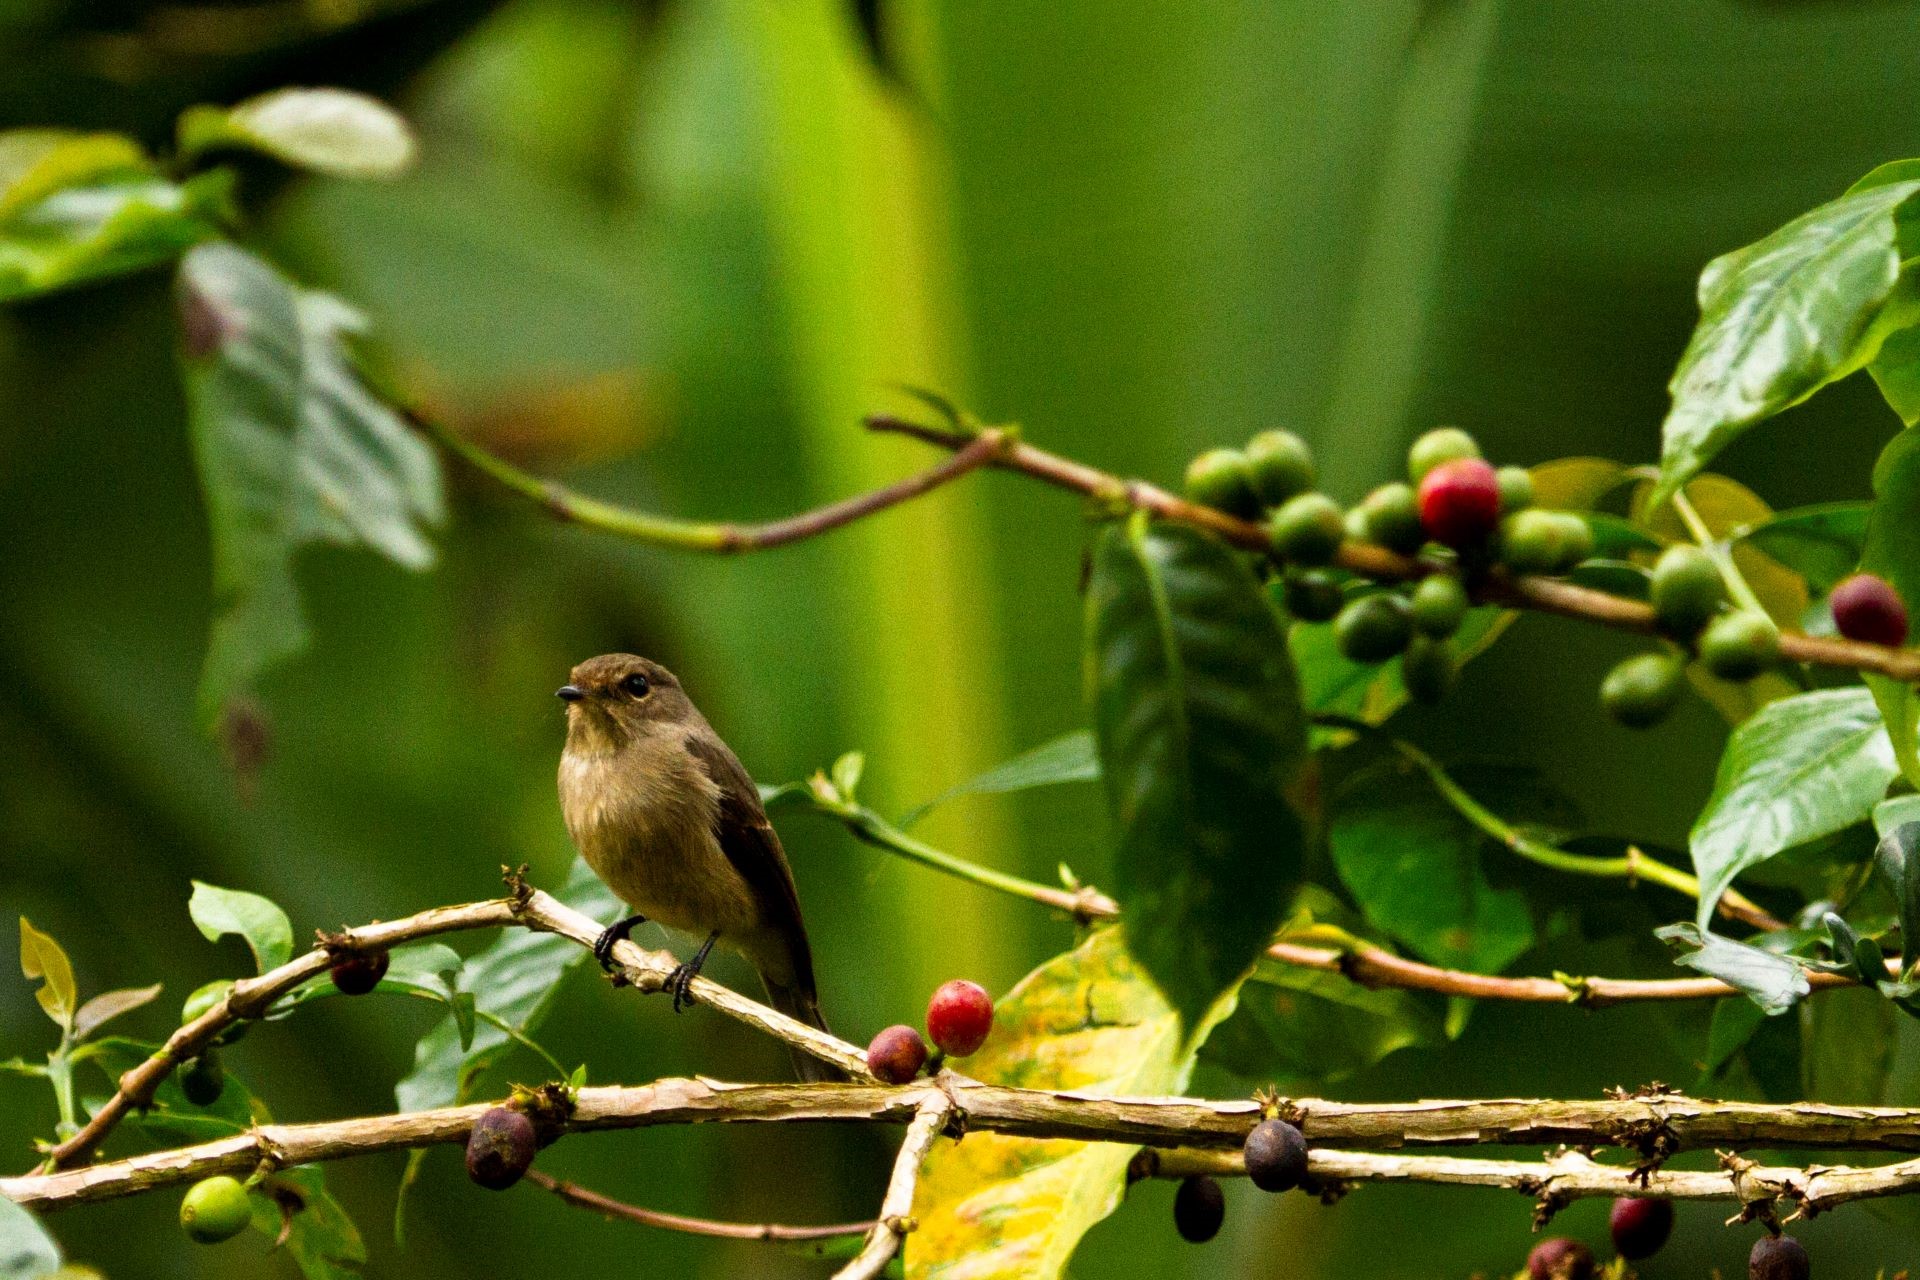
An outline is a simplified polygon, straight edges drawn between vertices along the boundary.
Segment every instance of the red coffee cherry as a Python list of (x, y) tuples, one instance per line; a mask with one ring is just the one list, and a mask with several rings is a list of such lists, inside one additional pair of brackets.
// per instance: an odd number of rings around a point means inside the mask
[(330, 968), (331, 981), (340, 992), (347, 995), (361, 995), (372, 991), (388, 970), (389, 958), (385, 951), (350, 954), (336, 961)]
[(1796, 1239), (1784, 1235), (1760, 1237), (1754, 1245), (1749, 1257), (1749, 1280), (1810, 1280), (1810, 1260), (1806, 1250)]
[(993, 1012), (991, 999), (983, 988), (973, 982), (956, 979), (943, 984), (930, 999), (927, 1016), (927, 1027), (930, 1039), (948, 1057), (967, 1057), (980, 1048), (991, 1029)]
[(1459, 458), (1433, 467), (1420, 482), (1418, 493), (1420, 519), (1430, 538), (1458, 550), (1485, 541), (1498, 527), (1500, 512), (1500, 492), (1495, 470), (1479, 458)]
[(1884, 579), (1872, 574), (1858, 573), (1844, 580), (1833, 588), (1828, 600), (1838, 632), (1845, 638), (1896, 647), (1905, 644), (1909, 627), (1906, 608), (1897, 591)]
[(1564, 1237), (1553, 1237), (1542, 1241), (1533, 1248), (1528, 1258), (1527, 1269), (1530, 1280), (1594, 1280), (1598, 1273), (1593, 1254), (1589, 1247), (1580, 1241)]
[(494, 1107), (483, 1113), (471, 1130), (466, 1152), (466, 1167), (472, 1181), (489, 1190), (503, 1190), (516, 1184), (531, 1165), (538, 1147), (537, 1135), (530, 1119), (520, 1111), (506, 1107)]
[(1617, 1253), (1629, 1260), (1639, 1260), (1652, 1256), (1662, 1248), (1670, 1236), (1674, 1222), (1674, 1211), (1671, 1201), (1643, 1198), (1624, 1197), (1615, 1200), (1610, 1211), (1610, 1231)]
[(898, 1024), (884, 1029), (873, 1037), (867, 1051), (866, 1060), (869, 1071), (883, 1083), (902, 1084), (915, 1078), (927, 1060), (928, 1051), (919, 1033), (909, 1026)]

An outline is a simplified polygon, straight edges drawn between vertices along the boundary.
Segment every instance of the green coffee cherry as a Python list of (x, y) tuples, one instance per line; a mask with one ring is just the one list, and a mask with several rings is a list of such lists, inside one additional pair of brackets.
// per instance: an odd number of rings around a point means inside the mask
[(1724, 585), (1712, 558), (1700, 547), (1678, 543), (1662, 552), (1653, 569), (1650, 597), (1660, 628), (1679, 639), (1691, 639), (1711, 619), (1724, 600)]
[(1253, 472), (1247, 457), (1237, 450), (1220, 448), (1207, 451), (1194, 458), (1185, 472), (1184, 493), (1189, 500), (1247, 519), (1257, 519), (1261, 507), (1254, 486)]
[(1338, 579), (1328, 572), (1317, 570), (1296, 570), (1287, 572), (1284, 588), (1284, 604), (1290, 615), (1302, 621), (1324, 622), (1336, 617), (1344, 603), (1344, 591)]
[(1417, 702), (1432, 704), (1442, 701), (1457, 682), (1458, 664), (1448, 640), (1417, 634), (1409, 644), (1402, 658), (1401, 673), (1403, 683), (1409, 695)]
[(1414, 590), (1411, 602), (1412, 621), (1416, 630), (1429, 637), (1444, 638), (1458, 631), (1470, 604), (1466, 591), (1457, 578), (1447, 573), (1434, 573), (1424, 578)]
[(1584, 517), (1575, 512), (1551, 512), (1562, 530), (1560, 559), (1554, 571), (1558, 573), (1566, 572), (1593, 556), (1595, 546), (1592, 527)]
[(1646, 728), (1658, 723), (1677, 705), (1684, 687), (1684, 664), (1676, 655), (1660, 652), (1639, 655), (1625, 660), (1613, 668), (1604, 679), (1600, 692), (1601, 703), (1610, 716), (1627, 727)]
[[(232, 981), (223, 979), (207, 983), (193, 991), (183, 1004), (181, 1021), (183, 1025), (192, 1022), (210, 1010), (224, 998), (233, 985)], [(229, 1024), (215, 1039), (214, 1043), (223, 1045), (234, 1043), (243, 1037), (252, 1025), (248, 1020), (242, 1019)]]
[(1297, 495), (1312, 490), (1317, 481), (1316, 469), (1311, 451), (1301, 438), (1287, 431), (1270, 430), (1256, 435), (1248, 444), (1244, 452), (1251, 469), (1254, 488), (1261, 500), (1269, 505), (1278, 505)]
[(1417, 496), (1411, 486), (1403, 482), (1391, 482), (1375, 489), (1364, 498), (1359, 508), (1362, 535), (1369, 541), (1404, 554), (1413, 554), (1426, 542), (1427, 536), (1420, 519)]
[(1741, 681), (1753, 679), (1776, 663), (1780, 654), (1780, 636), (1777, 628), (1769, 618), (1755, 611), (1742, 609), (1716, 618), (1707, 627), (1700, 640), (1699, 649), (1701, 660), (1713, 674), (1723, 679)]
[(218, 1243), (232, 1238), (245, 1229), (251, 1221), (251, 1209), (245, 1187), (232, 1176), (218, 1175), (200, 1181), (190, 1188), (183, 1199), (179, 1214), (180, 1224), (193, 1241), (204, 1244)]
[(1508, 515), (1532, 506), (1534, 499), (1534, 488), (1530, 473), (1527, 469), (1516, 466), (1505, 466), (1496, 469), (1496, 482), (1500, 496), (1500, 509), (1503, 515)]
[(1526, 509), (1509, 516), (1502, 522), (1498, 540), (1498, 552), (1501, 562), (1512, 572), (1518, 574), (1538, 574), (1553, 573), (1561, 567), (1567, 553), (1567, 527), (1557, 513), (1536, 509)]
[(1409, 480), (1416, 486), (1435, 467), (1443, 463), (1463, 458), (1478, 458), (1482, 456), (1477, 442), (1466, 431), (1452, 427), (1433, 429), (1419, 437), (1408, 451)]
[(1370, 664), (1385, 662), (1405, 649), (1412, 635), (1412, 624), (1409, 604), (1397, 594), (1381, 593), (1364, 597), (1345, 606), (1334, 621), (1335, 642), (1340, 652), (1352, 661)]
[(1282, 559), (1301, 565), (1312, 566), (1324, 565), (1332, 559), (1344, 538), (1346, 530), (1342, 511), (1331, 498), (1317, 492), (1297, 495), (1276, 510), (1271, 517), (1270, 537), (1274, 553)]

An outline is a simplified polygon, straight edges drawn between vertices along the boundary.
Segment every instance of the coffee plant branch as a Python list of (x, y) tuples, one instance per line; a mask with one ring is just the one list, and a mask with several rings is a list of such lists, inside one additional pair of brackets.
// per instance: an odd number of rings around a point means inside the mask
[(650, 1227), (706, 1237), (750, 1241), (800, 1243), (864, 1235), (876, 1224), (871, 1221), (818, 1225), (799, 1225), (776, 1223), (744, 1223), (712, 1220), (645, 1208), (554, 1177), (536, 1168), (527, 1170), (525, 1180), (554, 1194), (566, 1203), (606, 1218), (627, 1221)]
[[(1646, 1001), (1684, 1001), (1743, 996), (1737, 989), (1715, 978), (1625, 979), (1563, 975), (1554, 977), (1509, 977), (1442, 968), (1396, 954), (1350, 934), (1334, 947), (1315, 945), (1314, 941), (1282, 938), (1269, 946), (1265, 954), (1282, 963), (1339, 974), (1361, 986), (1422, 991), (1441, 995), (1535, 1003), (1575, 1004), (1591, 1008)], [(1114, 900), (1089, 884), (1068, 888), (1047, 885), (974, 863), (906, 834), (867, 807), (842, 796), (822, 774), (809, 782), (805, 797), (812, 808), (843, 823), (860, 841), (952, 876), (1054, 909), (1081, 922), (1117, 919), (1121, 910)], [(1677, 877), (1693, 878), (1642, 855), (1614, 859), (1579, 859), (1619, 865), (1603, 874), (1645, 878), (1647, 865), (1660, 866)], [(1778, 922), (1737, 894), (1721, 902), (1722, 913), (1738, 920)], [(1850, 977), (1809, 969), (1806, 976), (1813, 992), (1856, 985)], [(1899, 958), (1888, 960), (1889, 975), (1898, 977)]]
[[(1679, 1198), (1795, 1199), (1819, 1209), (1853, 1198), (1920, 1192), (1920, 1159), (1858, 1170), (1821, 1166), (1800, 1170), (1727, 1165), (1720, 1175), (1659, 1170), (1664, 1159), (1682, 1150), (1829, 1149), (1868, 1152), (1920, 1152), (1920, 1109), (1719, 1102), (1654, 1091), (1585, 1101), (1538, 1099), (1449, 1100), (1375, 1104), (1291, 1098), (1278, 1104), (1313, 1144), (1312, 1171), (1334, 1182), (1418, 1181), (1457, 1185), (1509, 1186), (1536, 1195), (1613, 1195), (1644, 1173), (1650, 1194)], [(582, 1087), (557, 1125), (560, 1134), (696, 1123), (923, 1123), (922, 1131), (960, 1122), (970, 1131), (1175, 1148), (1155, 1171), (1171, 1175), (1198, 1166), (1234, 1173), (1238, 1147), (1265, 1112), (1261, 1101), (1108, 1097), (1090, 1093), (989, 1086), (947, 1072), (907, 1084), (735, 1084), (703, 1079), (663, 1079), (646, 1085)], [(261, 1126), (217, 1140), (64, 1171), (0, 1178), (0, 1194), (38, 1212), (115, 1199), (190, 1183), (218, 1173), (238, 1175), (383, 1152), (465, 1142), (475, 1121), (497, 1102), (313, 1123)], [(1564, 1162), (1488, 1163), (1403, 1154), (1403, 1149), (1445, 1146), (1564, 1146), (1621, 1147), (1638, 1161), (1613, 1174)]]
[[(128, 1111), (149, 1104), (159, 1084), (174, 1070), (200, 1052), (236, 1021), (263, 1016), (275, 1000), (324, 973), (340, 955), (379, 950), (449, 932), (516, 926), (557, 934), (591, 949), (603, 925), (525, 883), (518, 871), (508, 876), (512, 892), (507, 898), (428, 910), (406, 918), (324, 935), (313, 950), (259, 976), (235, 982), (224, 998), (200, 1016), (180, 1027), (154, 1055), (122, 1076), (115, 1092), (86, 1125), (50, 1151), (47, 1166), (53, 1171), (84, 1165)], [(696, 978), (690, 990), (695, 1000), (784, 1041), (862, 1079), (868, 1078), (862, 1050), (705, 978)], [(614, 947), (617, 976), (643, 994), (660, 992), (679, 961), (669, 952), (645, 950), (629, 940)]]

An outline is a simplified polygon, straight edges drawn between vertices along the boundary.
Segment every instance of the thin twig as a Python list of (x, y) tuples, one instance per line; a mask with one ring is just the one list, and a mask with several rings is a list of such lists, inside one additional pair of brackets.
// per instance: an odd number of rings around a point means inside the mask
[[(1615, 1146), (1652, 1164), (1682, 1150), (1809, 1149), (1920, 1153), (1920, 1109), (1724, 1102), (1653, 1092), (1594, 1100), (1508, 1099), (1365, 1103), (1292, 1098), (1279, 1103), (1317, 1150), (1392, 1150), (1458, 1146)], [(901, 1086), (871, 1084), (733, 1084), (703, 1079), (664, 1079), (646, 1085), (582, 1087), (571, 1114), (556, 1123), (562, 1133), (701, 1123), (909, 1123), (931, 1102), (952, 1106), (973, 1131), (1175, 1148), (1237, 1148), (1265, 1113), (1260, 1101), (1165, 1097), (1109, 1097), (1085, 1092), (992, 1086), (947, 1073)], [(266, 1124), (219, 1140), (68, 1170), (0, 1179), (0, 1195), (42, 1212), (174, 1187), (220, 1173), (244, 1175), (262, 1166), (285, 1168), (387, 1151), (466, 1142), (473, 1124), (494, 1102), (306, 1124)], [(1877, 1170), (1891, 1188), (1920, 1191), (1920, 1161)], [(1845, 1195), (1820, 1193), (1823, 1204), (1866, 1192), (1847, 1187)]]
[(700, 1236), (738, 1240), (799, 1243), (861, 1235), (874, 1226), (871, 1221), (810, 1226), (773, 1223), (735, 1223), (688, 1216), (633, 1205), (530, 1168), (524, 1176), (527, 1181), (548, 1190), (567, 1203), (611, 1219), (618, 1219), (656, 1228)]
[(926, 1094), (908, 1128), (895, 1161), (877, 1218), (859, 1254), (835, 1274), (835, 1280), (872, 1280), (881, 1275), (916, 1224), (912, 1212), (919, 1171), (935, 1139), (947, 1125), (953, 1113), (953, 1100), (938, 1088)]
[[(1630, 1003), (1688, 1001), (1743, 996), (1737, 988), (1715, 978), (1623, 979), (1598, 976), (1510, 977), (1443, 968), (1396, 954), (1379, 945), (1351, 938), (1335, 948), (1284, 938), (1270, 945), (1265, 954), (1282, 963), (1341, 975), (1361, 986), (1421, 991), (1447, 996), (1598, 1008)], [(843, 823), (859, 840), (941, 872), (1057, 910), (1080, 921), (1117, 920), (1121, 911), (1114, 900), (1089, 884), (1070, 889), (1047, 885), (973, 863), (904, 833), (871, 810), (817, 786), (808, 789), (807, 802), (818, 811)], [(1810, 969), (1806, 975), (1812, 992), (1858, 985), (1849, 977)], [(1727, 912), (1748, 920), (1772, 919), (1755, 906), (1750, 917), (1737, 902)], [(1898, 977), (1899, 957), (1888, 959), (1889, 976)]]
[[(1271, 546), (1266, 526), (1187, 501), (1145, 481), (1128, 480), (1022, 442), (1008, 442), (987, 465), (1018, 472), (1104, 503), (1147, 510), (1158, 516), (1206, 528), (1230, 543), (1260, 552)], [(1650, 606), (1560, 579), (1493, 571), (1476, 586), (1481, 602), (1573, 617), (1615, 629), (1649, 635), (1657, 633)], [(1790, 661), (1882, 674), (1907, 683), (1920, 682), (1920, 650), (1890, 647), (1836, 638), (1783, 632), (1780, 652)], [(1367, 543), (1349, 540), (1340, 547), (1334, 563), (1357, 574), (1380, 581), (1411, 580), (1432, 571), (1428, 563)], [(882, 414), (865, 419), (871, 430), (906, 435), (951, 450), (963, 449), (977, 433), (918, 423)]]
[(891, 485), (800, 514), (762, 523), (702, 522), (655, 515), (591, 498), (553, 481), (540, 478), (483, 449), (432, 416), (415, 410), (403, 410), (413, 425), (447, 449), (506, 488), (534, 502), (561, 520), (624, 537), (679, 549), (727, 553), (767, 549), (810, 538), (920, 496), (991, 462), (1007, 438), (997, 429), (980, 432), (941, 464)]

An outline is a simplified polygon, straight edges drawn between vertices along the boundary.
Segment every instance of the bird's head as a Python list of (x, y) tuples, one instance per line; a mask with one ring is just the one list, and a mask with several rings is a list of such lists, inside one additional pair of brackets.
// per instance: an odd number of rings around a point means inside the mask
[(616, 750), (631, 741), (683, 727), (697, 715), (674, 674), (655, 661), (632, 654), (606, 654), (586, 660), (572, 668), (568, 681), (556, 694), (566, 704), (569, 729), (569, 747), (593, 751)]

